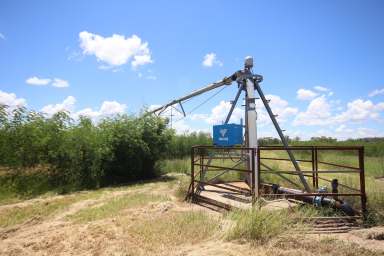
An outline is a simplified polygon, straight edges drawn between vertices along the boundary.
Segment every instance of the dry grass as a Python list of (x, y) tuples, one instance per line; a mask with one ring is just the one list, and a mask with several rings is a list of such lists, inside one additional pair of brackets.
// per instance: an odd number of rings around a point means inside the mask
[(153, 202), (157, 202), (166, 201), (170, 199), (166, 196), (158, 195), (147, 193), (133, 193), (131, 194), (125, 195), (112, 198), (103, 204), (99, 206), (83, 209), (72, 215), (67, 218), (78, 223), (90, 222), (93, 221), (118, 215), (119, 212), (124, 209), (136, 207), (141, 207)]
[(375, 256), (384, 255), (380, 252), (376, 252), (362, 247), (356, 244), (343, 242), (338, 239), (329, 237), (323, 237), (319, 239), (307, 238), (303, 236), (292, 236), (278, 239), (272, 242), (268, 250), (267, 251), (266, 255), (274, 256), (278, 255), (283, 256), (305, 256), (309, 255), (336, 256)]
[(314, 216), (318, 213), (310, 208), (304, 207), (295, 209), (273, 210), (268, 210), (264, 208), (259, 208), (260, 202), (258, 202), (254, 207), (248, 210), (239, 210), (230, 212), (228, 218), (232, 221), (232, 225), (228, 230), (226, 237), (227, 240), (236, 240), (248, 242), (259, 245), (267, 242), (274, 238), (296, 233), (298, 229), (302, 230), (305, 229), (308, 223), (304, 224), (302, 221), (304, 217)]
[[(7, 227), (36, 217), (41, 219), (36, 222), (32, 222), (9, 229), (0, 229), (1, 248), (0, 253), (6, 255), (12, 253), (16, 255), (46, 254), (55, 255), (61, 254), (140, 255), (296, 255), (326, 255), (347, 256), (368, 255), (375, 256), (381, 253), (361, 248), (354, 244), (341, 242), (339, 238), (324, 238), (299, 234), (295, 229), (308, 228), (298, 221), (296, 217), (317, 215), (317, 211), (312, 207), (271, 212), (264, 210), (234, 211), (225, 216), (181, 201), (178, 194), (184, 196), (182, 189), (190, 184), (186, 175), (175, 175), (176, 179), (169, 179), (165, 182), (151, 182), (134, 186), (130, 185), (117, 188), (106, 189), (63, 196), (49, 200), (43, 199), (35, 204), (26, 204), (22, 207), (8, 206), (1, 208), (0, 217), (8, 221)], [(377, 243), (381, 241), (366, 238), (363, 245), (372, 241)], [(381, 237), (377, 231), (372, 237)], [(175, 196), (168, 194), (173, 192)], [(86, 200), (97, 198), (97, 200)]]
[(165, 248), (176, 247), (185, 244), (195, 244), (210, 238), (220, 229), (220, 220), (204, 212), (199, 211), (197, 212), (172, 212), (139, 222), (132, 225), (127, 224), (126, 232), (131, 233), (147, 252), (154, 252)]
[(37, 203), (31, 205), (9, 208), (3, 209), (0, 213), (0, 227), (4, 228), (19, 224), (32, 219), (37, 219), (39, 220), (44, 219), (66, 209), (68, 206), (82, 199), (79, 198), (70, 197), (65, 197), (49, 201)]

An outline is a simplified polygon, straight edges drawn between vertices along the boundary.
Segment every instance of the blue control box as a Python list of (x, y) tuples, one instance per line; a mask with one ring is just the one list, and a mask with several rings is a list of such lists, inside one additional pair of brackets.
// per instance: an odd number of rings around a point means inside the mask
[(213, 144), (217, 146), (232, 146), (240, 144), (244, 143), (243, 142), (243, 129), (242, 125), (236, 124), (225, 124), (221, 125), (214, 125), (213, 128)]

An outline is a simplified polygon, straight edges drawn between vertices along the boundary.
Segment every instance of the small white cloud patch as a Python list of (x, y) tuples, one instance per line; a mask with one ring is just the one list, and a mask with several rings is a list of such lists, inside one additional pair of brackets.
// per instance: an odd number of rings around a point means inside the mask
[(297, 92), (297, 98), (300, 100), (310, 100), (316, 97), (318, 94), (310, 90), (304, 89), (299, 89)]
[(321, 86), (315, 86), (314, 89), (321, 92), (325, 92), (329, 91), (329, 89), (325, 87)]
[(293, 122), (293, 125), (297, 126), (298, 125), (327, 125), (330, 123), (331, 111), (331, 106), (326, 97), (323, 95), (312, 100), (309, 104), (306, 111), (298, 113), (296, 117)]
[(370, 92), (368, 96), (371, 97), (373, 97), (379, 95), (384, 94), (384, 88), (380, 89), (377, 89), (371, 92)]
[(141, 38), (136, 35), (132, 35), (131, 37), (125, 37), (124, 35), (114, 34), (109, 37), (105, 37), (85, 31), (79, 32), (80, 46), (83, 51), (83, 54), (96, 56), (97, 60), (105, 63), (111, 66), (118, 66), (123, 65), (131, 61), (131, 66), (135, 68), (142, 65), (148, 64), (153, 62), (147, 42), (142, 42)]
[(98, 111), (91, 108), (85, 108), (76, 112), (75, 107), (76, 99), (72, 96), (68, 96), (62, 103), (54, 104), (50, 104), (43, 107), (40, 111), (49, 116), (51, 116), (58, 112), (63, 111), (67, 111), (73, 119), (77, 119), (81, 116), (88, 117), (95, 121), (96, 121), (100, 118), (108, 116), (112, 116), (118, 114), (124, 114), (127, 106), (116, 101), (104, 101)]
[(203, 60), (202, 65), (205, 67), (211, 67), (215, 65), (222, 66), (223, 66), (223, 63), (221, 61), (217, 60), (216, 54), (214, 53), (209, 53), (205, 55)]
[(45, 86), (51, 84), (51, 86), (59, 88), (64, 88), (69, 87), (69, 82), (63, 79), (57, 78), (52, 79), (48, 78), (40, 78), (36, 76), (32, 76), (34, 77), (27, 78), (25, 82), (30, 85), (41, 86)]
[(61, 103), (55, 104), (51, 104), (44, 106), (41, 110), (41, 112), (45, 113), (46, 115), (51, 116), (58, 112), (63, 111), (72, 112), (74, 108), (76, 101), (75, 97), (71, 96), (69, 96)]
[(32, 76), (34, 77), (31, 77), (27, 79), (26, 78), (26, 83), (32, 85), (41, 86), (48, 85), (51, 81), (51, 79), (47, 78), (40, 78), (36, 76)]
[(22, 107), (27, 105), (26, 102), (27, 101), (23, 98), (19, 98), (13, 93), (8, 93), (0, 90), (0, 105), (4, 105), (8, 106), (10, 110), (14, 109), (18, 107)]
[(68, 81), (62, 79), (56, 78), (54, 78), (54, 80), (52, 84), (52, 86), (56, 87), (61, 88), (69, 87), (69, 85)]
[(121, 114), (125, 112), (126, 106), (127, 105), (119, 103), (116, 101), (104, 101), (99, 111), (101, 115), (110, 115)]

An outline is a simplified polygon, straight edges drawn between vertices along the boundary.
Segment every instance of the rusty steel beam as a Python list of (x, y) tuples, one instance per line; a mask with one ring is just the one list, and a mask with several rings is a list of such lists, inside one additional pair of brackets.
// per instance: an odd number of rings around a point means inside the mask
[(318, 161), (318, 163), (332, 166), (344, 168), (356, 170), (360, 171), (360, 168), (358, 167), (347, 166), (338, 164), (331, 163), (322, 161)]
[[(282, 158), (278, 158), (264, 157), (259, 158), (262, 160), (276, 160), (287, 161), (291, 161), (290, 159)], [(296, 159), (297, 162), (311, 162), (311, 160), (306, 160)]]
[[(235, 168), (227, 167), (212, 165), (200, 164), (196, 164), (194, 165), (200, 166), (204, 166), (210, 168), (222, 169), (223, 171), (223, 169), (233, 171), (245, 172), (250, 173), (252, 172), (249, 170)], [(205, 171), (209, 171), (208, 169)]]

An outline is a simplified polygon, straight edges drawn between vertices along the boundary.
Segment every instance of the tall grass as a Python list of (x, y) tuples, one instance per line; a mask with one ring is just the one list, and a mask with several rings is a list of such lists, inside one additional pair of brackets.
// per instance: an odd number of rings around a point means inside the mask
[(307, 225), (302, 221), (304, 216), (305, 217), (315, 216), (319, 214), (317, 210), (309, 207), (301, 207), (297, 209), (272, 210), (268, 210), (261, 207), (263, 203), (259, 200), (252, 209), (242, 210), (236, 210), (229, 213), (228, 218), (232, 221), (232, 225), (228, 230), (226, 236), (227, 240), (241, 240), (258, 244), (262, 244), (272, 239), (291, 234), (298, 230), (304, 229)]
[(276, 236), (285, 232), (289, 227), (289, 222), (288, 224), (286, 213), (281, 211), (272, 212), (253, 208), (250, 210), (240, 211), (236, 211), (230, 214), (230, 217), (234, 222), (233, 226), (227, 235), (227, 239), (231, 240), (235, 239), (239, 239), (247, 241), (254, 242), (263, 243)]
[(188, 158), (174, 159), (168, 159), (160, 160), (158, 163), (157, 167), (161, 172), (162, 173), (177, 173), (190, 174), (191, 168), (191, 161), (189, 157)]

